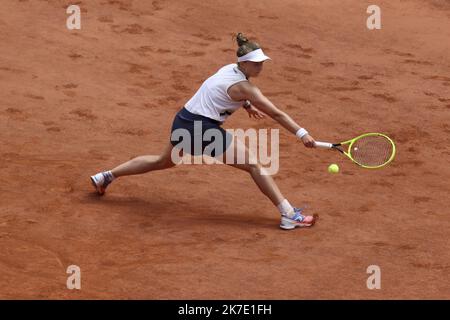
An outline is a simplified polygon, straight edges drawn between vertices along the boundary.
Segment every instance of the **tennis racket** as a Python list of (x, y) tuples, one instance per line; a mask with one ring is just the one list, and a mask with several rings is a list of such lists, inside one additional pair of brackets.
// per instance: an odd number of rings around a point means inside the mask
[(355, 163), (364, 168), (373, 169), (384, 167), (394, 159), (396, 150), (395, 144), (392, 139), (385, 135), (380, 133), (366, 133), (352, 139), (339, 143), (315, 142), (315, 146), (319, 148), (334, 149), (345, 155)]

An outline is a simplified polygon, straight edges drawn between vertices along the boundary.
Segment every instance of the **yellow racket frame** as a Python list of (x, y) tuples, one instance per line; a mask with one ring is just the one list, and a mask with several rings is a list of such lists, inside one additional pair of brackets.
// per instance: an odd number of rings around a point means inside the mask
[[(381, 168), (385, 166), (391, 162), (395, 157), (396, 151), (396, 147), (394, 142), (391, 138), (384, 134), (380, 133), (366, 133), (359, 136), (349, 140), (342, 142), (336, 145), (348, 145), (347, 151), (343, 150), (342, 151), (347, 157), (355, 163), (364, 168), (371, 169), (376, 169)], [(381, 165), (377, 166), (369, 166), (363, 165), (357, 162), (351, 155), (351, 149), (353, 145), (357, 140), (367, 136), (381, 136), (387, 139), (392, 145), (393, 149), (392, 154), (388, 161)]]

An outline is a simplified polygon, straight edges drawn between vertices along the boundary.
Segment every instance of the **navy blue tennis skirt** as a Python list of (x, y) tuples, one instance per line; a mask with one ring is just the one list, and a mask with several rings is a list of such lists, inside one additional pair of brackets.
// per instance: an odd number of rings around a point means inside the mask
[[(171, 132), (171, 144), (174, 146), (178, 145), (181, 146), (185, 146), (189, 143), (183, 144), (182, 142), (185, 134), (189, 133), (190, 137), (190, 151), (185, 149), (183, 150), (193, 155), (199, 155), (204, 154), (207, 147), (209, 151), (205, 153), (210, 155), (214, 157), (224, 153), (231, 144), (233, 136), (221, 127), (222, 122), (203, 116), (191, 113), (183, 107), (176, 115), (173, 122)], [(205, 137), (205, 132), (209, 129), (216, 129), (213, 134), (210, 133), (211, 137)], [(219, 143), (214, 143), (216, 138), (215, 135), (219, 135), (223, 138), (219, 147), (218, 148)], [(186, 129), (187, 131), (181, 132), (184, 134), (173, 134), (178, 129)], [(197, 148), (194, 146), (197, 142)]]

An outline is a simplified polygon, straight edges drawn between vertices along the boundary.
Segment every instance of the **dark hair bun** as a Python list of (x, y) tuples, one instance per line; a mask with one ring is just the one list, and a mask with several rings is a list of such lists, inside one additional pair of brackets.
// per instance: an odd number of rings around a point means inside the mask
[(238, 33), (236, 36), (237, 43), (239, 47), (248, 42), (249, 41), (247, 37), (245, 37), (242, 33)]

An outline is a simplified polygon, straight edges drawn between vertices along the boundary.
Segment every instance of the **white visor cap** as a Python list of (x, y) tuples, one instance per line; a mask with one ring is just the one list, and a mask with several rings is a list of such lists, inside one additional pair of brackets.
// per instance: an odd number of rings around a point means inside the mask
[(248, 61), (257, 62), (261, 62), (267, 60), (271, 60), (271, 58), (267, 56), (263, 53), (262, 49), (258, 49), (245, 54), (244, 56), (238, 57), (238, 62)]

